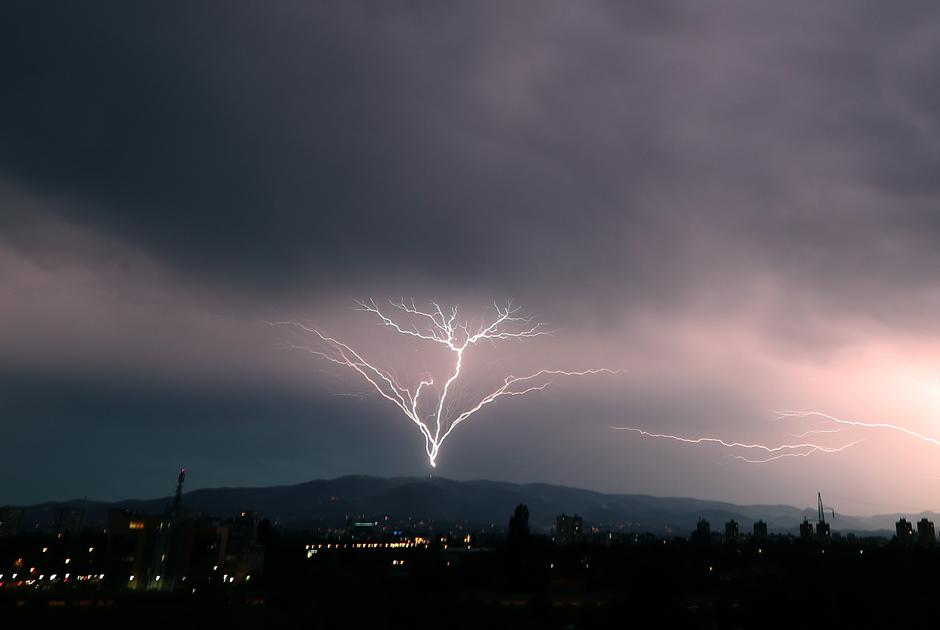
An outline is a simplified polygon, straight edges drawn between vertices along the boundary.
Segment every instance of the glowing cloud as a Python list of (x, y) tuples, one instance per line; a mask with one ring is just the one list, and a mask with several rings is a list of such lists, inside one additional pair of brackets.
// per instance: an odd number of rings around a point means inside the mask
[[(454, 401), (451, 395), (455, 384), (461, 376), (467, 350), (483, 341), (521, 340), (550, 334), (545, 325), (521, 314), (520, 309), (508, 302), (504, 307), (494, 303), (495, 312), (484, 314), (477, 326), (460, 319), (457, 306), (445, 310), (432, 301), (430, 309), (420, 310), (413, 301), (389, 301), (390, 308), (384, 312), (373, 300), (357, 302), (358, 309), (373, 315), (394, 333), (446, 348), (452, 355), (452, 367), (442, 387), (436, 387), (433, 377), (418, 379), (416, 385), (405, 386), (392, 371), (380, 367), (347, 344), (312, 327), (295, 321), (272, 322), (273, 325), (294, 327), (313, 336), (314, 345), (290, 344), (290, 348), (306, 351), (333, 363), (350, 368), (371, 385), (374, 390), (396, 407), (420, 430), (425, 442), (425, 449), (430, 465), (434, 468), (442, 445), (456, 427), (488, 404), (503, 396), (519, 396), (546, 389), (558, 376), (581, 376), (605, 373), (612, 374), (621, 371), (602, 368), (577, 371), (542, 369), (524, 376), (507, 375), (499, 386), (465, 404)], [(436, 403), (426, 392), (433, 389), (437, 392)]]

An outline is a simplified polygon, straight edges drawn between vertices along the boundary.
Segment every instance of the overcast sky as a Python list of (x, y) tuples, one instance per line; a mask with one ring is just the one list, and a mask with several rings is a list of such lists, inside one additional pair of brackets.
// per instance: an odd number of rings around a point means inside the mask
[[(434, 475), (549, 482), (613, 491), (812, 506), (817, 490), (840, 512), (939, 510), (940, 446), (896, 429), (845, 426), (818, 419), (775, 419), (775, 409), (818, 410), (842, 419), (888, 424), (940, 439), (940, 81), (940, 9), (935, 2), (275, 2), (6, 2), (0, 12), (0, 419), (5, 477), (0, 504), (81, 497), (112, 499), (170, 494), (179, 465), (190, 468), (190, 487), (283, 484), (346, 474), (428, 475), (423, 439), (411, 421), (339, 367), (285, 348), (284, 332), (263, 322), (288, 318), (312, 322), (418, 384), (407, 353), (365, 314), (352, 310), (354, 297), (437, 299), (478, 317), (493, 300), (511, 299), (555, 330), (553, 336), (501, 347), (499, 360), (479, 358), (476, 379), (510, 368), (624, 368), (620, 376), (561, 380), (544, 392), (495, 402), (458, 428), (443, 448)], [(771, 445), (808, 441), (851, 449), (753, 464), (733, 459), (741, 450), (646, 437), (610, 426)]]

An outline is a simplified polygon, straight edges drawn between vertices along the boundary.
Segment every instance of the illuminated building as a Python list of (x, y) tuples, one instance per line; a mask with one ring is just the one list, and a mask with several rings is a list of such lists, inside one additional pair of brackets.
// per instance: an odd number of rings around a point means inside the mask
[(555, 542), (559, 545), (563, 545), (578, 544), (583, 542), (583, 520), (581, 516), (575, 515), (569, 516), (564, 513), (556, 517)]
[(156, 533), (163, 522), (160, 516), (142, 514), (126, 510), (110, 510), (108, 517), (108, 550), (113, 562), (107, 571), (117, 579), (128, 579), (122, 576), (134, 576), (127, 585), (131, 590), (143, 589), (150, 580), (152, 572), (151, 565), (156, 539)]
[(347, 523), (346, 534), (353, 540), (360, 541), (375, 540), (381, 537), (383, 528), (379, 521), (369, 519), (362, 517), (348, 519)]
[[(233, 555), (231, 566), (229, 562), (228, 547), (230, 532), (230, 527), (210, 522), (201, 523), (193, 522), (179, 525), (173, 539), (166, 568), (166, 580), (159, 590), (173, 590), (181, 586), (184, 580), (194, 583), (219, 583), (223, 574), (235, 578), (238, 555)], [(251, 573), (250, 569), (238, 572), (239, 579)]]

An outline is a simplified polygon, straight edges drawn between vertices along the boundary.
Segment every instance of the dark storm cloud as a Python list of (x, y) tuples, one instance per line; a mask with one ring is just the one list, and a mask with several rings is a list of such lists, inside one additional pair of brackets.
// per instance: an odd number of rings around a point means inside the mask
[[(66, 3), (52, 10), (27, 3), (6, 9), (0, 166), (8, 178), (76, 200), (62, 209), (68, 219), (131, 239), (184, 273), (204, 273), (244, 286), (294, 288), (337, 275), (349, 279), (399, 273), (502, 289), (558, 277), (566, 285), (589, 274), (596, 285), (629, 284), (634, 298), (670, 299), (660, 294), (699, 283), (702, 266), (721, 278), (744, 257), (800, 275), (791, 253), (809, 252), (811, 263), (839, 283), (848, 274), (829, 268), (828, 251), (863, 265), (884, 239), (907, 241), (936, 264), (920, 239), (939, 230), (930, 202), (937, 191), (937, 90), (928, 79), (938, 43), (930, 4), (889, 11), (871, 5), (811, 7), (737, 4), (690, 5), (545, 4), (536, 13), (522, 3), (485, 3), (446, 8), (435, 3), (381, 8), (368, 4), (280, 3), (276, 5), (191, 3), (148, 5), (118, 2), (94, 8)], [(879, 271), (917, 283), (902, 259)], [(728, 251), (736, 236), (756, 247)]]
[[(100, 447), (145, 440), (153, 408), (191, 419), (199, 445), (234, 419), (239, 432), (252, 420), (288, 433), (304, 418), (323, 441), (321, 475), (347, 471), (402, 472), (400, 451), (372, 458), (361, 426), (343, 440), (349, 405), (305, 388), (322, 377), (279, 355), (260, 319), (296, 313), (341, 325), (348, 296), (413, 294), (482, 301), (512, 295), (562, 329), (557, 348), (570, 360), (633, 368), (629, 394), (652, 419), (738, 429), (754, 408), (809, 393), (828, 396), (810, 364), (853, 365), (855, 349), (929, 348), (935, 342), (940, 260), (940, 89), (934, 75), (940, 52), (940, 12), (935, 3), (763, 2), (503, 2), (382, 4), (361, 2), (113, 2), (84, 3), (7, 2), (0, 16), (0, 368), (26, 375), (0, 422), (15, 423), (19, 442), (30, 445), (75, 401), (71, 437), (82, 427), (108, 437), (115, 417), (128, 417), (128, 433)], [(527, 407), (565, 443), (615, 466), (622, 458), (603, 433), (583, 433), (547, 407)], [(471, 424), (455, 470), (470, 476), (515, 476), (510, 451), (528, 435), (517, 427), (493, 472), (478, 469), (492, 444)], [(264, 442), (285, 481), (299, 475), (296, 450)], [(622, 414), (625, 402), (608, 398), (569, 413)], [(64, 403), (53, 409), (29, 403), (28, 391), (62, 392)], [(530, 478), (544, 477), (544, 439), (533, 442)], [(605, 473), (577, 473), (580, 484), (606, 483)], [(68, 385), (70, 375), (95, 375), (101, 382)], [(697, 476), (691, 465), (671, 471), (674, 478)], [(741, 385), (740, 373), (759, 375), (758, 384)], [(710, 410), (701, 409), (702, 390), (709, 390)]]

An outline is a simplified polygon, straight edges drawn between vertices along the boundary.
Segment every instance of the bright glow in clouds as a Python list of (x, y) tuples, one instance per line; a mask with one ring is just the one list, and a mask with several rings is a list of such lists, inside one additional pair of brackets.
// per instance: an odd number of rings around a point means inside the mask
[[(459, 318), (457, 306), (444, 310), (435, 302), (426, 310), (419, 309), (414, 302), (389, 301), (390, 309), (384, 312), (373, 300), (358, 302), (358, 310), (372, 314), (395, 333), (445, 347), (452, 355), (452, 367), (440, 388), (430, 376), (417, 380), (417, 385), (407, 386), (401, 382), (394, 372), (366, 359), (349, 345), (314, 328), (295, 321), (280, 321), (273, 324), (295, 327), (313, 336), (315, 345), (291, 344), (291, 348), (303, 350), (329, 361), (352, 369), (415, 424), (423, 436), (429, 464), (434, 468), (441, 447), (456, 427), (485, 406), (502, 396), (520, 396), (548, 388), (554, 377), (591, 375), (604, 373), (613, 374), (620, 371), (600, 368), (577, 371), (541, 369), (524, 376), (507, 375), (500, 385), (467, 404), (458, 404), (451, 395), (462, 374), (466, 352), (480, 342), (521, 340), (550, 334), (545, 325), (521, 314), (520, 309), (509, 303), (502, 307), (494, 303), (495, 313), (486, 313), (477, 325)], [(430, 390), (436, 391), (436, 401), (426, 393)]]

